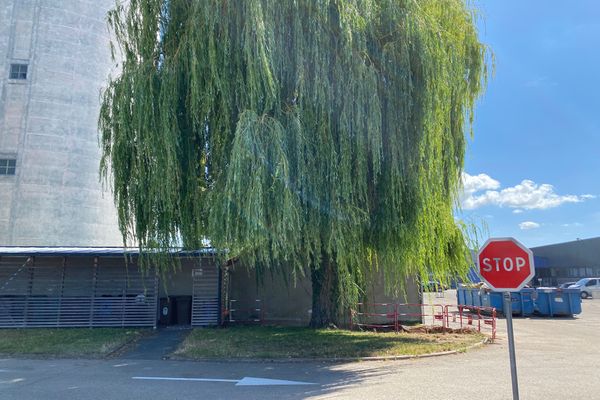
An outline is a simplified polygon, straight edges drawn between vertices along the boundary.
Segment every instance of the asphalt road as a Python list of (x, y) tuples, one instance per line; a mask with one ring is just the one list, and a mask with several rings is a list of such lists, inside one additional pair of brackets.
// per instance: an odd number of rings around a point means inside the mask
[[(225, 399), (230, 400), (245, 399), (468, 399), (503, 400), (512, 398), (505, 323), (500, 319), (498, 330), (499, 336), (497, 342), (483, 348), (456, 355), (407, 361), (363, 362), (339, 364), (323, 363), (188, 362), (174, 361), (116, 360), (33, 360), (8, 359), (0, 360), (0, 400), (25, 399), (80, 399), (84, 400), (109, 399)], [(600, 300), (586, 300), (581, 316), (571, 319), (514, 318), (514, 324), (521, 399), (600, 399), (600, 339)], [(261, 386), (262, 381), (251, 378), (297, 381), (310, 384)], [(180, 380), (156, 380), (135, 378), (176, 378)], [(445, 301), (452, 301), (452, 295), (447, 295)]]

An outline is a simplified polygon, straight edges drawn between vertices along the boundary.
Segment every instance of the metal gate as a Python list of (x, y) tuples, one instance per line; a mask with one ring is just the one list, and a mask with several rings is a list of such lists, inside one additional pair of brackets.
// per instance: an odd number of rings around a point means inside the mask
[(220, 270), (216, 263), (212, 263), (212, 265), (205, 264), (198, 268), (192, 270), (193, 285), (192, 312), (191, 322), (192, 326), (213, 326), (219, 324), (220, 304)]
[(3, 257), (0, 261), (0, 328), (31, 327), (103, 327), (152, 326), (156, 325), (158, 287), (156, 274), (150, 270), (144, 273), (135, 265), (127, 265), (123, 257), (106, 258), (92, 257), (18, 257)]

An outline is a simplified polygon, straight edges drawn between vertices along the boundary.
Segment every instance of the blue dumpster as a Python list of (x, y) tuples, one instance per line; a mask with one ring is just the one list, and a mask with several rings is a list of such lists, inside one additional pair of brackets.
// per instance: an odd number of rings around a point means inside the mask
[(457, 288), (457, 304), (460, 305), (466, 305), (466, 299), (467, 289), (461, 285), (460, 284)]
[(457, 304), (467, 306), (482, 306), (481, 293), (482, 289), (477, 288), (466, 287), (461, 285), (457, 289)]
[(503, 308), (503, 300), (502, 293), (498, 292), (493, 292), (488, 289), (482, 294), (482, 300), (483, 306), (496, 308), (497, 312), (502, 312)]
[(484, 293), (484, 289), (476, 288), (475, 288), (471, 290), (472, 300), (472, 305), (477, 307), (481, 307), (484, 306), (482, 299), (482, 294)]
[(534, 300), (536, 293), (535, 289), (531, 288), (524, 288), (519, 292), (515, 292), (511, 294), (512, 308), (513, 314), (518, 314), (522, 316), (529, 316), (533, 315), (535, 309), (535, 305)]
[[(524, 288), (519, 292), (511, 292), (512, 310), (513, 315), (530, 316), (534, 313), (535, 307), (534, 302), (535, 290), (531, 288)], [(504, 313), (503, 293), (490, 291), (488, 288), (484, 290), (482, 290), (481, 299), (482, 306), (496, 308), (497, 313)]]
[(537, 288), (536, 310), (540, 315), (553, 317), (554, 315), (569, 316), (581, 313), (581, 303), (580, 290), (578, 289)]

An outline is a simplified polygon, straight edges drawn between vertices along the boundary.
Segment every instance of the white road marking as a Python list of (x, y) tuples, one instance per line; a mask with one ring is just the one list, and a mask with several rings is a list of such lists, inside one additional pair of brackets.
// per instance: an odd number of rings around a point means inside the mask
[(131, 377), (135, 380), (148, 380), (171, 381), (185, 381), (208, 382), (217, 382), (234, 383), (238, 386), (271, 386), (294, 385), (316, 385), (316, 383), (304, 382), (299, 381), (281, 380), (263, 378), (249, 377), (244, 377), (239, 380), (225, 379), (213, 378), (215, 379), (205, 378), (194, 378), (172, 377)]
[(235, 386), (261, 386), (284, 385), (316, 385), (316, 383), (304, 382), (298, 381), (280, 380), (261, 378), (247, 377), (243, 377)]
[(11, 380), (5, 381), (0, 381), (0, 384), (12, 384), (22, 382), (26, 380), (23, 378), (16, 378)]
[(220, 379), (216, 379), (194, 378), (190, 378), (168, 377), (132, 377), (132, 379), (137, 380), (155, 380), (178, 381), (187, 381), (210, 382), (224, 382), (235, 383), (239, 382), (238, 380)]

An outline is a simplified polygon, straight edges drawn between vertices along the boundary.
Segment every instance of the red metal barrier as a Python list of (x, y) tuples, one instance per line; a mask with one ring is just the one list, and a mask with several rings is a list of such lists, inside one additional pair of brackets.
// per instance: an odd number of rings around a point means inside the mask
[(393, 329), (398, 333), (402, 322), (420, 322), (433, 327), (437, 326), (444, 327), (445, 323), (444, 305), (440, 304), (395, 303), (358, 303), (357, 308), (350, 311), (350, 328), (359, 327), (378, 329)]
[(409, 306), (421, 306), (421, 319), (423, 324), (434, 327), (438, 326), (438, 322), (440, 327), (445, 328), (445, 310), (443, 304), (409, 304)]
[(496, 337), (496, 309), (491, 307), (482, 307), (455, 305), (429, 304), (401, 303), (357, 303), (357, 309), (350, 309), (350, 329), (361, 328), (400, 331), (402, 322), (413, 322), (418, 319), (425, 326), (441, 328), (445, 330), (467, 328), (485, 332), (489, 330), (492, 342)]
[(357, 310), (350, 310), (350, 326), (352, 330), (354, 326), (375, 329), (392, 329), (397, 332), (399, 328), (398, 325), (398, 305), (391, 303), (357, 303)]
[(496, 337), (496, 329), (497, 313), (495, 308), (491, 307), (470, 306), (458, 305), (446, 305), (445, 307), (446, 327), (453, 329), (459, 328), (460, 329), (468, 328), (475, 329), (479, 332), (486, 331), (489, 329), (491, 340), (494, 341)]

